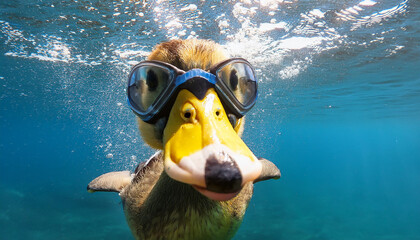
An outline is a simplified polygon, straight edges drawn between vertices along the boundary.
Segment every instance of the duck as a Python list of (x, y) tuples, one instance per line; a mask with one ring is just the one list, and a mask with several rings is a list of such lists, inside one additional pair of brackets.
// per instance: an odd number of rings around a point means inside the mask
[[(252, 196), (254, 183), (270, 179), (280, 179), (281, 173), (277, 166), (269, 160), (256, 157), (241, 138), (245, 123), (244, 112), (248, 110), (240, 104), (246, 94), (238, 94), (238, 89), (247, 84), (236, 76), (241, 69), (232, 70), (234, 66), (245, 67), (246, 71), (251, 72), (248, 61), (241, 59), (230, 59), (221, 45), (210, 40), (194, 39), (172, 40), (158, 44), (152, 51), (146, 61), (133, 69), (129, 78), (128, 94), (132, 96), (128, 103), (136, 114), (138, 128), (144, 142), (157, 151), (146, 161), (140, 163), (133, 171), (119, 171), (106, 173), (92, 180), (87, 187), (88, 192), (117, 192), (121, 198), (126, 220), (135, 239), (231, 239), (239, 229)], [(227, 90), (214, 82), (225, 78), (224, 86), (230, 86), (230, 94), (224, 94)], [(130, 78), (140, 79), (144, 74), (146, 79), (137, 81), (137, 84), (130, 83)], [(228, 104), (230, 98), (235, 98), (236, 105)], [(162, 97), (166, 99), (164, 104), (160, 104)], [(217, 69), (209, 71), (215, 64)], [(177, 85), (172, 82), (183, 82)], [(174, 80), (168, 84), (168, 79)]]

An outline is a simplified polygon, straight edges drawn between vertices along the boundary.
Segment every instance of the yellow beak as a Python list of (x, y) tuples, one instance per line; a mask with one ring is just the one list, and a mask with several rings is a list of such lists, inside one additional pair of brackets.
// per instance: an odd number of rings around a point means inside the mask
[(244, 185), (255, 180), (261, 173), (262, 165), (234, 130), (214, 89), (209, 89), (204, 98), (200, 100), (187, 90), (183, 89), (179, 93), (171, 110), (163, 136), (165, 158), (164, 165), (166, 173), (172, 178), (178, 181), (192, 185), (202, 194), (214, 200), (228, 200), (236, 196)]

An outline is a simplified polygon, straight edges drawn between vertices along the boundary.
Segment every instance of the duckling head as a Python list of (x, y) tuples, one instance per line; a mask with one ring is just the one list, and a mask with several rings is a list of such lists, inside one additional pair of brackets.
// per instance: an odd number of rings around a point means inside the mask
[[(174, 93), (172, 104), (168, 107), (163, 109), (164, 113), (154, 123), (148, 123), (138, 118), (139, 129), (145, 142), (154, 148), (162, 149), (164, 154), (164, 170), (168, 176), (177, 181), (189, 184), (202, 194), (211, 199), (221, 201), (229, 200), (237, 195), (245, 184), (252, 182), (260, 176), (262, 165), (240, 137), (244, 127), (244, 119), (233, 116), (223, 104), (214, 86), (209, 85), (202, 81), (193, 81)], [(168, 63), (186, 72), (195, 69), (207, 70), (214, 65), (229, 58), (219, 45), (211, 41), (193, 39), (189, 40), (174, 40), (157, 45), (147, 59)], [(155, 73), (153, 83), (143, 95), (145, 102), (156, 98), (154, 91), (164, 86), (166, 77)]]

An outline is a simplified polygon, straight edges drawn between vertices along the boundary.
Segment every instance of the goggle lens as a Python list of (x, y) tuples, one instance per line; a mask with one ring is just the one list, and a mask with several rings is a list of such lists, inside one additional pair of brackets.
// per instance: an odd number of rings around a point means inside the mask
[[(134, 67), (130, 74), (127, 91), (128, 99), (130, 106), (139, 116), (143, 120), (147, 122), (152, 122), (156, 120), (160, 111), (166, 106), (169, 106), (171, 97), (175, 90), (185, 82), (196, 77), (203, 78), (212, 84), (215, 84), (215, 88), (224, 105), (230, 112), (238, 117), (242, 117), (255, 103), (257, 96), (257, 82), (252, 67), (246, 60), (239, 58), (233, 58), (220, 63), (212, 68), (207, 72), (199, 69), (195, 69), (185, 72), (167, 63), (156, 61), (145, 61), (140, 63)], [(199, 84), (201, 83), (192, 81), (191, 84), (195, 83)]]
[(152, 105), (166, 88), (168, 85), (171, 78), (171, 74), (170, 70), (165, 68), (161, 66), (156, 66), (152, 64), (146, 64), (138, 67), (132, 72), (128, 88), (128, 96), (131, 103), (135, 105), (134, 108), (143, 112), (147, 112), (148, 108)]
[(257, 85), (256, 81), (255, 76), (252, 69), (248, 64), (241, 62), (232, 62), (220, 68), (216, 73), (219, 79), (223, 81), (235, 97), (243, 106), (247, 106), (253, 102), (256, 96), (257, 90)]

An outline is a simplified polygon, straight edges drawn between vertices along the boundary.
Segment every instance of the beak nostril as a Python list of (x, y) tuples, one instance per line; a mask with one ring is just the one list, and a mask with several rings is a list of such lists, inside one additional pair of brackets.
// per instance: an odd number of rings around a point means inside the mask
[(215, 112), (215, 115), (220, 118), (221, 116), (221, 109), (219, 108), (217, 108)]

